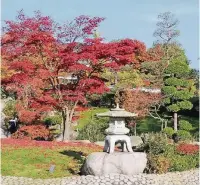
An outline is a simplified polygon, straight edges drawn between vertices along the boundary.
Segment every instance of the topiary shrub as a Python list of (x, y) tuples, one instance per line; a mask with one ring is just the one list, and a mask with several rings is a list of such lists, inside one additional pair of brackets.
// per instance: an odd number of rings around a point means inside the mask
[(47, 140), (51, 139), (52, 135), (51, 137), (49, 130), (43, 125), (30, 125), (28, 126), (22, 126), (18, 131), (13, 134), (12, 135), (11, 137), (15, 139), (22, 139), (39, 140)]
[(192, 124), (185, 120), (181, 120), (179, 123), (179, 129), (182, 130), (189, 131), (193, 130)]
[(167, 128), (164, 128), (162, 132), (164, 133), (171, 139), (173, 134), (175, 133), (174, 129), (170, 127), (165, 127)]
[(177, 134), (180, 139), (180, 140), (184, 141), (189, 140), (193, 139), (192, 138), (191, 134), (187, 131), (183, 130), (179, 130), (178, 129)]

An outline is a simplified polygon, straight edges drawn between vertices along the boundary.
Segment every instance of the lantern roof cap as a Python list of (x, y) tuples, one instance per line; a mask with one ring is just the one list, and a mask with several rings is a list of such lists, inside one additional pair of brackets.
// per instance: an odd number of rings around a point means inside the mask
[(110, 111), (103, 113), (97, 113), (96, 115), (99, 117), (119, 117), (123, 118), (121, 117), (125, 118), (130, 117), (134, 117), (138, 116), (138, 114), (132, 113), (125, 110), (126, 109), (119, 108), (119, 104), (117, 104), (117, 107), (113, 109), (110, 110)]

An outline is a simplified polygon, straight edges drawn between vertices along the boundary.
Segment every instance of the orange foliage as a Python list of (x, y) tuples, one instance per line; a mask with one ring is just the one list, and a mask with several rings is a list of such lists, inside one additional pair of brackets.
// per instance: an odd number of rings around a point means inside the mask
[(122, 95), (120, 101), (121, 104), (127, 111), (137, 113), (139, 117), (143, 117), (147, 115), (148, 113), (148, 111), (151, 105), (155, 103), (160, 101), (161, 99), (161, 94), (159, 93), (154, 93), (144, 92), (137, 90), (139, 91), (133, 90), (126, 90), (122, 92)]
[(12, 138), (17, 139), (35, 139), (40, 138), (41, 140), (41, 138), (45, 139), (45, 140), (49, 138), (50, 136), (49, 130), (43, 125), (31, 125), (29, 126), (25, 126), (21, 127), (18, 131), (13, 134), (12, 133)]

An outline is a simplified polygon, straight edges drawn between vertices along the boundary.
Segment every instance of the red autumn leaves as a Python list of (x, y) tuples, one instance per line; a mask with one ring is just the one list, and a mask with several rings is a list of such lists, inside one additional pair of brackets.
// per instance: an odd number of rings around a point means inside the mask
[(181, 153), (179, 154), (184, 154), (188, 155), (197, 154), (199, 153), (199, 146), (197, 145), (182, 143), (184, 144), (179, 144), (176, 148), (177, 152)]
[[(96, 17), (81, 16), (76, 18), (69, 24), (59, 25), (47, 16), (43, 16), (38, 12), (31, 18), (24, 15), (23, 12), (20, 12), (17, 21), (7, 21), (4, 30), (5, 34), (2, 39), (2, 59), (7, 71), (14, 70), (12, 74), (2, 79), (2, 85), (7, 91), (16, 93), (17, 101), (17, 110), (20, 121), (24, 123), (31, 123), (39, 120), (42, 115), (47, 111), (54, 110), (66, 112), (66, 115), (72, 113), (76, 106), (87, 103), (86, 96), (89, 94), (101, 94), (108, 90), (101, 76), (101, 74), (105, 68), (118, 70), (122, 65), (130, 64), (135, 68), (139, 66), (141, 62), (148, 60), (150, 56), (147, 52), (144, 44), (138, 40), (126, 39), (115, 42), (103, 42), (101, 38), (91, 39), (91, 36), (96, 28), (104, 19)], [(66, 77), (71, 75), (76, 80), (68, 82), (64, 85), (59, 79), (60, 76)], [(69, 115), (70, 119), (73, 119), (73, 115)]]

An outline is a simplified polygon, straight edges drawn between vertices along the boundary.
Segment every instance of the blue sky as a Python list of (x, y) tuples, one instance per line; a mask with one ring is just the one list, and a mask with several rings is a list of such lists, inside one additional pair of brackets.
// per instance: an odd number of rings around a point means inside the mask
[(114, 39), (131, 38), (137, 39), (144, 42), (150, 48), (155, 38), (153, 37), (153, 33), (156, 28), (157, 14), (170, 11), (176, 15), (180, 22), (179, 27), (181, 34), (178, 40), (182, 45), (186, 52), (188, 59), (191, 60), (191, 66), (194, 68), (198, 68), (199, 47), (199, 9), (198, 0), (97, 0), (27, 0), (1, 0), (2, 7), (1, 16), (1, 20), (15, 20), (16, 12), (22, 9), (27, 15), (31, 16), (35, 10), (40, 10), (44, 15), (48, 15), (58, 22), (62, 23), (72, 19), (77, 16), (81, 15), (85, 15), (105, 17), (106, 19), (100, 26), (98, 30), (103, 38), (109, 41)]

